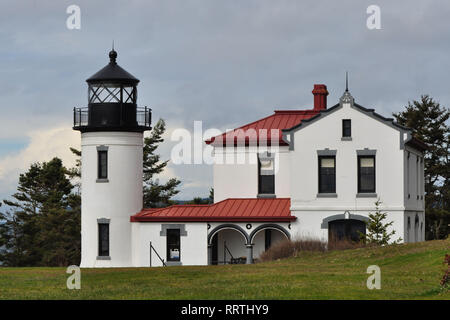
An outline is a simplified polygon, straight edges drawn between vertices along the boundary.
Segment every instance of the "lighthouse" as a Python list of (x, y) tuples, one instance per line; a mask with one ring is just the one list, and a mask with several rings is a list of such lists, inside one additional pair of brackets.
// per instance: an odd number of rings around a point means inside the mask
[(73, 114), (74, 120), (73, 129), (81, 132), (82, 167), (81, 172), (81, 196), (82, 200), (81, 217), (81, 267), (123, 267), (132, 265), (132, 241), (130, 216), (140, 211), (143, 206), (143, 132), (151, 129), (151, 109), (137, 106), (137, 86), (140, 81), (117, 64), (117, 52), (113, 49), (109, 54), (110, 63), (86, 80), (88, 87), (88, 106), (83, 108), (74, 107)]

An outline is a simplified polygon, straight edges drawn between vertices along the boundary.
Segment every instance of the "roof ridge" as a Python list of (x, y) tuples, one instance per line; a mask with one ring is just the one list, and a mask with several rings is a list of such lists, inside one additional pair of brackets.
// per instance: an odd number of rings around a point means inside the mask
[(274, 110), (274, 114), (305, 114), (312, 113), (316, 113), (319, 111), (312, 109), (304, 109), (298, 110), (300, 109), (285, 109), (283, 110)]

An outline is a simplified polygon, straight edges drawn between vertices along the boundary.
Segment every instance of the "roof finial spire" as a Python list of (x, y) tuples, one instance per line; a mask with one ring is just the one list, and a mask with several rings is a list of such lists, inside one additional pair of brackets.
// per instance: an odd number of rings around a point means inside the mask
[(344, 93), (340, 99), (340, 104), (348, 103), (352, 104), (354, 103), (354, 99), (351, 95), (348, 89), (348, 73), (346, 70), (346, 88)]
[(112, 42), (112, 51), (114, 51), (114, 39)]
[(348, 92), (348, 71), (346, 71), (346, 90), (344, 91)]

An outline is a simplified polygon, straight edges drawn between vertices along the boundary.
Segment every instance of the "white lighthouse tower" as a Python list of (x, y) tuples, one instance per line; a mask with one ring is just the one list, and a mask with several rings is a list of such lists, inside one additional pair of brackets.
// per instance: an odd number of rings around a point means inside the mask
[(74, 129), (81, 132), (81, 149), (82, 153), (81, 188), (82, 205), (81, 218), (81, 267), (123, 267), (132, 265), (131, 230), (130, 216), (140, 211), (143, 204), (142, 193), (143, 131), (151, 129), (151, 109), (137, 107), (137, 85), (139, 81), (116, 63), (117, 53), (113, 50), (109, 53), (110, 63), (87, 80), (88, 86), (88, 108), (74, 108)]

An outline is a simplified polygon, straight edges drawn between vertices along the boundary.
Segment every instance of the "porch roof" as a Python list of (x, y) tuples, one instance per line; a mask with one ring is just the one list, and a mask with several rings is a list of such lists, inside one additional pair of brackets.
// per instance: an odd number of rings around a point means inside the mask
[(229, 198), (213, 204), (205, 205), (174, 205), (164, 208), (152, 208), (144, 209), (138, 213), (130, 217), (130, 222), (163, 222), (167, 221), (180, 222), (214, 222), (218, 221), (223, 222), (287, 222), (296, 220), (296, 217), (291, 215), (290, 208), (290, 198)]

